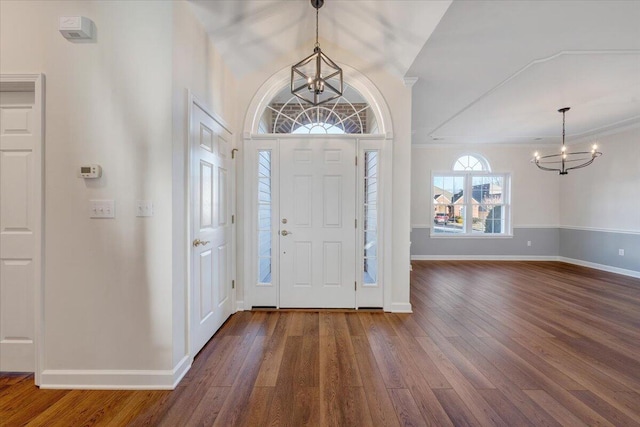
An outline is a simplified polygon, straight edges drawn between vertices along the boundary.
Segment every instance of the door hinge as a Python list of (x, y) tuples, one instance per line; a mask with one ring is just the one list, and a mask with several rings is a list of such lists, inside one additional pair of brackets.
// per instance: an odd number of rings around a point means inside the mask
[(357, 167), (358, 163), (358, 158), (356, 155), (355, 160), (355, 164)]
[(232, 280), (232, 289), (236, 288), (235, 287), (235, 280)]
[(357, 219), (355, 219), (354, 224), (355, 224), (355, 228), (357, 228)]
[(235, 222), (235, 215), (232, 215), (231, 218), (231, 223), (234, 224)]
[(357, 290), (357, 281), (354, 281), (354, 290), (358, 291)]

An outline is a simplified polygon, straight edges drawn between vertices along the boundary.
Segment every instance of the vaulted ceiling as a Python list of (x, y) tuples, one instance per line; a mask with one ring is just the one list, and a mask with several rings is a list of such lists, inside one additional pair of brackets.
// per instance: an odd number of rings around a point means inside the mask
[[(413, 143), (558, 143), (561, 133), (561, 115), (556, 111), (562, 107), (572, 107), (567, 114), (567, 134), (570, 139), (594, 138), (613, 129), (640, 125), (640, 1), (589, 0), (581, 1), (475, 1), (327, 0), (320, 12), (320, 30), (322, 38), (385, 68), (398, 77), (419, 77), (413, 89)], [(253, 0), (213, 1), (193, 0), (192, 5), (231, 69), (240, 77), (265, 65), (273, 58), (305, 45), (313, 46), (315, 16), (308, 0)]]
[[(451, 3), (451, 0), (422, 1), (408, 0), (360, 0), (356, 1), (326, 0), (319, 13), (319, 30), (321, 38), (359, 56), (365, 56), (370, 62), (384, 67), (400, 78), (405, 74)], [(241, 77), (247, 73), (259, 69), (281, 55), (301, 47), (308, 46), (310, 54), (315, 40), (315, 10), (307, 0), (190, 0), (197, 15), (232, 70)]]

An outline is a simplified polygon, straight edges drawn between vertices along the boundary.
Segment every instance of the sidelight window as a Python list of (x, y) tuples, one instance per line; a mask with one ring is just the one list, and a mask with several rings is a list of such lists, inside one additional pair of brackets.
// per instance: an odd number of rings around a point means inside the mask
[(260, 150), (258, 153), (258, 224), (258, 283), (271, 283), (272, 263), (272, 181), (271, 154), (271, 150)]
[(378, 209), (379, 151), (365, 151), (364, 201), (364, 236), (363, 281), (364, 285), (377, 283), (378, 279)]

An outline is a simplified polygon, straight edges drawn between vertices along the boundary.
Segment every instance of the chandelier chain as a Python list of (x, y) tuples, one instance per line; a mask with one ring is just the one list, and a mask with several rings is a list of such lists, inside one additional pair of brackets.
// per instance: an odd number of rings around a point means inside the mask
[(562, 111), (563, 115), (563, 129), (562, 138), (562, 142), (563, 148), (565, 145), (565, 117), (566, 111)]
[(319, 8), (316, 8), (316, 40), (315, 47), (319, 47), (319, 17), (318, 19), (319, 12)]

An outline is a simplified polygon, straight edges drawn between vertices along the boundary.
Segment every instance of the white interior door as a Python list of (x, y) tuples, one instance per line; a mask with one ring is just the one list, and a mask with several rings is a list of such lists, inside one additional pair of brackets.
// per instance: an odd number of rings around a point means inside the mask
[(38, 102), (40, 77), (36, 76), (29, 81), (17, 82), (8, 82), (4, 77), (0, 83), (0, 371), (12, 371), (33, 372), (35, 368), (35, 318), (35, 295), (39, 290), (41, 257), (40, 252), (41, 231), (42, 173), (41, 103)]
[(191, 155), (191, 201), (192, 223), (190, 306), (190, 330), (191, 351), (194, 357), (232, 313), (232, 267), (231, 192), (232, 179), (231, 148), (231, 135), (223, 126), (193, 101), (190, 127)]
[(299, 307), (348, 308), (355, 308), (356, 253), (356, 171), (355, 158), (356, 154), (355, 139), (328, 139), (306, 138), (280, 140), (280, 245), (280, 307), (287, 308)]

